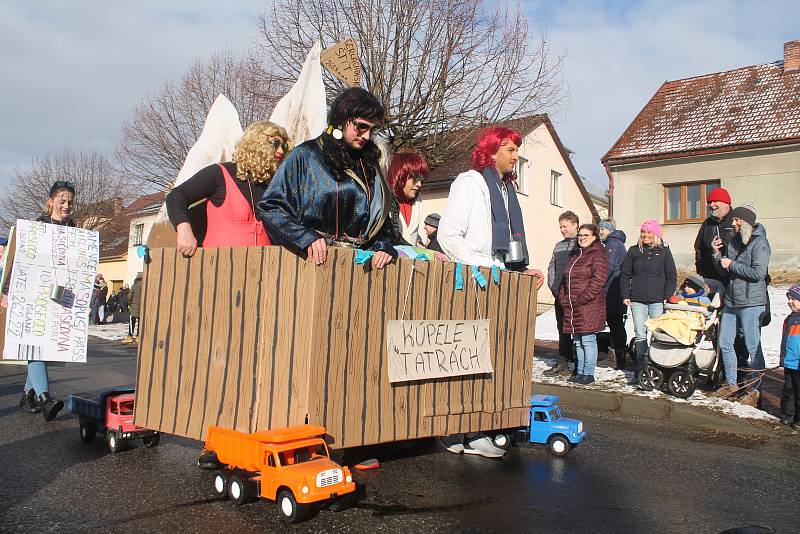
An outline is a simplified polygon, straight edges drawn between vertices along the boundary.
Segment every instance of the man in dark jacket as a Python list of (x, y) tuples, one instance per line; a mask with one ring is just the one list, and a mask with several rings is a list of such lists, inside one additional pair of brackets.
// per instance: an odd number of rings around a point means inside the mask
[(424, 225), (429, 241), (425, 248), (441, 253), (443, 252), (439, 244), (437, 235), (440, 216), (438, 213), (431, 213), (424, 219)]
[[(712, 243), (717, 236), (721, 238), (723, 245), (723, 253), (728, 244), (735, 234), (732, 223), (731, 197), (725, 188), (716, 188), (709, 193), (707, 200), (708, 207), (711, 211), (711, 215), (703, 222), (699, 230), (694, 244), (695, 256), (695, 271), (707, 281), (714, 280), (725, 286), (728, 280), (728, 273), (719, 273), (714, 264)], [(712, 291), (716, 290), (712, 282)]]
[(722, 396), (735, 392), (737, 381), (737, 360), (733, 345), (737, 334), (737, 323), (741, 325), (748, 353), (748, 365), (754, 369), (763, 369), (765, 364), (760, 345), (761, 316), (767, 303), (767, 285), (766, 280), (771, 250), (764, 227), (756, 221), (756, 211), (752, 205), (746, 204), (734, 209), (732, 213), (735, 236), (729, 243), (726, 251), (721, 239), (715, 239), (713, 246), (715, 251), (715, 265), (720, 274), (727, 272), (729, 279), (728, 288), (725, 295), (725, 311), (720, 322), (719, 333), (719, 344), (725, 370), (726, 383), (718, 392)]
[(622, 369), (624, 364), (624, 358), (627, 348), (627, 334), (625, 328), (625, 323), (628, 307), (624, 305), (620, 290), (619, 278), (622, 265), (627, 253), (625, 245), (626, 237), (625, 233), (616, 229), (614, 219), (604, 219), (598, 224), (601, 240), (604, 244), (608, 262), (607, 280), (604, 287), (606, 311), (606, 319), (610, 332), (611, 342), (609, 351), (613, 354), (616, 369)]
[(563, 332), (563, 309), (559, 303), (558, 296), (565, 269), (570, 259), (570, 253), (575, 248), (576, 244), (579, 221), (578, 215), (571, 211), (565, 211), (559, 217), (559, 226), (563, 239), (555, 245), (548, 268), (547, 279), (548, 286), (554, 298), (554, 307), (559, 335), (559, 353), (558, 360), (552, 368), (544, 371), (545, 376), (553, 376), (567, 372), (571, 372), (575, 358), (573, 351), (572, 335)]

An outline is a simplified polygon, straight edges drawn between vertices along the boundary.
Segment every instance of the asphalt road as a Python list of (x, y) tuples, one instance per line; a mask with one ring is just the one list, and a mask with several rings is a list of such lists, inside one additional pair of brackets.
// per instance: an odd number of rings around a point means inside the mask
[[(77, 418), (65, 412), (49, 424), (38, 415), (20, 414), (17, 405), (24, 380), (24, 367), (0, 365), (0, 532), (255, 532), (293, 530), (304, 532), (688, 532), (740, 532), (800, 532), (800, 515), (797, 511), (797, 490), (800, 486), (800, 439), (768, 439), (694, 432), (653, 422), (595, 413), (575, 413), (564, 406), (565, 415), (582, 418), (590, 438), (564, 458), (554, 458), (541, 448), (512, 449), (502, 461), (449, 454), (432, 441), (392, 445), (348, 452), (346, 459), (381, 458), (383, 468), (356, 474), (366, 494), (353, 508), (339, 512), (325, 510), (309, 521), (293, 527), (283, 525), (270, 502), (262, 501), (239, 507), (212, 497), (210, 473), (194, 467), (201, 443), (165, 435), (158, 446), (150, 450), (141, 445), (119, 454), (107, 453), (102, 439), (88, 445), (79, 441)], [(91, 339), (88, 364), (51, 369), (51, 389), (60, 396), (79, 391), (97, 392), (107, 387), (133, 383), (136, 359), (131, 347)]]

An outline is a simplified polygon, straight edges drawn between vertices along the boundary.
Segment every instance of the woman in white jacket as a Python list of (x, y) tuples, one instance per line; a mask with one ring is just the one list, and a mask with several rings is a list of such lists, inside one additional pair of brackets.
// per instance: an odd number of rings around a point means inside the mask
[[(438, 233), (439, 244), (450, 259), (471, 265), (489, 267), (494, 265), (539, 276), (538, 289), (544, 279), (540, 271), (527, 269), (528, 259), (522, 214), (513, 184), (515, 165), (519, 157), (518, 149), (522, 141), (519, 133), (506, 127), (492, 127), (480, 132), (472, 153), (472, 170), (460, 174), (451, 185), (447, 204), (441, 217)], [(453, 435), (442, 439), (449, 452), (481, 455), (487, 457), (501, 457), (505, 452), (494, 445), (485, 434), (470, 435)]]

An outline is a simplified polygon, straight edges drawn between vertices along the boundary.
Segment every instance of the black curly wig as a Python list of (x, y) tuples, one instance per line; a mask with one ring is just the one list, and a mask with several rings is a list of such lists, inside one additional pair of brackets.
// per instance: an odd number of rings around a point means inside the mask
[[(322, 148), (323, 156), (334, 178), (340, 182), (349, 179), (345, 171), (349, 169), (362, 177), (367, 184), (372, 185), (379, 166), (380, 150), (377, 145), (370, 140), (366, 142), (361, 150), (350, 149), (342, 140), (338, 140), (326, 132), (322, 136)], [(374, 95), (359, 87), (352, 87), (345, 90), (336, 97), (332, 103), (328, 115), (328, 123), (335, 128), (342, 129), (346, 123), (356, 118), (362, 118), (377, 123), (383, 122), (385, 112), (384, 108)]]

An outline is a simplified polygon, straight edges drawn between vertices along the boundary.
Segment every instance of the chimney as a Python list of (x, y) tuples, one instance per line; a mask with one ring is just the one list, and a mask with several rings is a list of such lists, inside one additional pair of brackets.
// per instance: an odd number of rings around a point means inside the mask
[(800, 40), (795, 40), (784, 43), (784, 73), (800, 70)]

